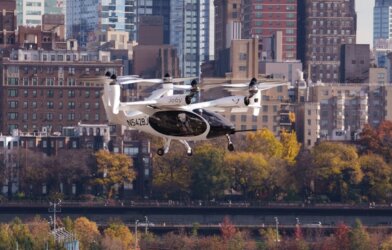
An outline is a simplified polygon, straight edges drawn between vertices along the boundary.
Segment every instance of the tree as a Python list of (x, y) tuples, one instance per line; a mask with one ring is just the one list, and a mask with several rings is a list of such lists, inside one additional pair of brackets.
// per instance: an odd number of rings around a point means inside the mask
[(227, 241), (234, 237), (234, 236), (237, 232), (237, 230), (233, 224), (231, 223), (230, 219), (226, 216), (225, 216), (222, 223), (221, 222), (220, 228), (221, 234), (225, 242), (226, 241)]
[(287, 161), (289, 165), (294, 165), (296, 161), (295, 161), (297, 156), (299, 153), (301, 148), (301, 144), (298, 142), (295, 131), (290, 133), (283, 130), (280, 134), (280, 141), (283, 147), (283, 154), (282, 152), (283, 159)]
[(262, 154), (258, 154), (249, 152), (233, 152), (225, 155), (225, 166), (229, 169), (230, 173), (234, 180), (234, 187), (239, 188), (242, 192), (244, 196), (254, 198), (258, 196), (262, 193), (268, 190), (268, 183), (271, 172), (270, 166), (264, 158)]
[[(33, 241), (31, 233), (27, 225), (23, 224), (22, 221), (18, 218), (16, 218), (11, 222), (10, 227), (12, 234), (12, 243), (14, 244), (18, 244), (18, 247), (22, 249), (32, 249), (33, 245)], [(13, 245), (13, 249), (17, 248), (15, 247), (17, 246)]]
[[(103, 248), (106, 249), (116, 249), (121, 250), (121, 249), (125, 250), (130, 249), (133, 247), (134, 243), (134, 239), (128, 227), (123, 224), (115, 223), (111, 223), (109, 227), (104, 230), (104, 238), (102, 244)], [(114, 244), (118, 248), (113, 248)]]
[(91, 246), (97, 245), (100, 235), (98, 228), (95, 222), (93, 222), (89, 220), (85, 217), (80, 217), (75, 220), (74, 225), (74, 232), (76, 236), (80, 243), (80, 246), (81, 250), (85, 250), (90, 249)]
[(391, 193), (392, 189), (391, 176), (392, 172), (391, 168), (384, 160), (381, 156), (373, 154), (361, 156), (359, 160), (362, 171), (364, 173), (364, 177), (359, 185), (361, 189), (364, 196), (368, 198), (369, 201), (379, 201), (386, 202)]
[(225, 190), (230, 186), (229, 177), (227, 168), (224, 165), (224, 158), (225, 152), (223, 149), (214, 147), (213, 148), (211, 144), (205, 143), (195, 149), (195, 153), (189, 163), (189, 167), (191, 170), (191, 189), (193, 198), (198, 199), (210, 199), (217, 198), (223, 195)]
[(390, 162), (392, 159), (392, 121), (384, 121), (375, 129), (369, 125), (365, 125), (361, 133), (359, 142), (364, 152), (370, 152), (382, 155), (387, 162)]
[(136, 174), (132, 167), (132, 161), (127, 155), (123, 154), (113, 154), (109, 152), (104, 150), (100, 150), (95, 154), (97, 163), (97, 175), (98, 177), (94, 179), (94, 183), (105, 187), (107, 191), (107, 198), (110, 199), (115, 191), (115, 185), (122, 185), (125, 183), (131, 182), (136, 176)]
[(0, 249), (12, 249), (12, 233), (10, 229), (9, 225), (5, 224), (0, 224)]
[(316, 192), (327, 195), (332, 199), (338, 201), (346, 201), (353, 198), (351, 192), (353, 187), (361, 181), (362, 177), (362, 172), (358, 160), (358, 156), (355, 147), (339, 143), (327, 142), (323, 142), (313, 148), (311, 152), (314, 171), (315, 181), (318, 180), (315, 184), (318, 188)]
[(349, 249), (350, 243), (350, 230), (348, 226), (342, 223), (340, 223), (336, 229), (335, 232), (335, 244), (338, 250), (339, 249), (343, 250), (345, 249)]
[(31, 233), (32, 242), (34, 243), (34, 248), (37, 249), (45, 249), (46, 244), (49, 244), (50, 238), (50, 227), (48, 221), (45, 220), (39, 217), (35, 217), (31, 222), (27, 223), (27, 225)]
[(48, 170), (52, 164), (49, 161), (47, 156), (43, 153), (39, 152), (35, 152), (26, 149), (20, 152), (21, 159), (20, 164), (21, 164), (20, 175), (21, 190), (25, 192), (26, 196), (31, 197), (35, 197), (38, 195), (42, 195), (42, 184), (46, 183), (49, 179)]
[(268, 229), (263, 229), (259, 230), (259, 232), (263, 240), (263, 242), (266, 250), (267, 249), (279, 249), (278, 246), (279, 246), (278, 244), (280, 240), (280, 236), (276, 229), (270, 228), (266, 228)]
[(383, 241), (380, 247), (380, 250), (391, 250), (392, 248), (392, 236), (390, 236), (385, 240)]
[(247, 143), (247, 151), (261, 153), (268, 159), (272, 157), (274, 157), (281, 158), (284, 150), (282, 145), (272, 132), (265, 128), (262, 129), (251, 133), (247, 133), (246, 137)]
[(349, 232), (349, 237), (351, 244), (351, 245), (350, 249), (355, 250), (369, 250), (374, 249), (373, 245), (371, 244), (370, 237), (368, 233), (364, 227), (359, 219), (357, 219), (350, 233)]
[[(51, 181), (52, 179), (53, 186), (58, 188), (54, 190), (59, 192), (60, 183), (69, 185), (79, 183), (91, 176), (91, 169), (89, 166), (89, 162), (92, 156), (92, 151), (83, 149), (79, 149), (77, 150), (62, 150), (58, 151), (57, 155), (51, 157), (53, 163), (51, 168), (48, 172)], [(66, 193), (66, 190), (62, 190)]]
[(172, 145), (176, 147), (171, 152), (170, 157), (164, 157), (158, 156), (154, 157), (154, 183), (153, 181), (154, 189), (154, 193), (158, 193), (162, 197), (169, 199), (179, 199), (183, 198), (188, 197), (190, 192), (189, 188), (191, 180), (190, 170), (187, 157), (184, 157), (184, 152), (178, 149), (177, 145)]

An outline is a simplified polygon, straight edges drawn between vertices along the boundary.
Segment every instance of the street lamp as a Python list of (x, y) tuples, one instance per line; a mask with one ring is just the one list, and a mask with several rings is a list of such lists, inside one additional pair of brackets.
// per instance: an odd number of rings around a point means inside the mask
[(279, 239), (279, 233), (278, 228), (279, 222), (277, 217), (274, 217), (275, 221), (276, 229), (276, 243), (278, 243)]
[[(49, 212), (53, 212), (53, 229), (55, 232), (56, 228), (56, 212), (61, 212), (61, 209), (57, 209), (57, 206), (60, 206), (61, 202), (62, 202), (60, 198), (58, 201), (59, 202), (49, 202), (50, 205)], [(52, 208), (51, 208), (53, 205), (53, 211), (52, 209)]]
[(146, 222), (145, 227), (145, 234), (147, 234), (148, 230), (148, 218), (149, 217), (145, 216), (145, 224)]
[(135, 250), (137, 249), (137, 239), (138, 241), (137, 236), (137, 228), (139, 220), (136, 220), (135, 223)]

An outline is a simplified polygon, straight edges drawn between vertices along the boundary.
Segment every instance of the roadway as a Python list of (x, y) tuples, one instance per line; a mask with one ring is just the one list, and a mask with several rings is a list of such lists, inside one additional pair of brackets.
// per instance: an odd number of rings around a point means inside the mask
[[(315, 228), (333, 228), (342, 222), (352, 227), (356, 219), (360, 219), (364, 225), (371, 227), (381, 227), (392, 228), (392, 207), (386, 205), (372, 207), (366, 206), (328, 205), (305, 207), (287, 204), (263, 206), (249, 206), (249, 204), (229, 204), (209, 206), (204, 206), (200, 204), (183, 205), (179, 204), (155, 203), (150, 204), (140, 203), (124, 204), (120, 203), (114, 204), (79, 203), (65, 202), (56, 208), (56, 216), (61, 217), (68, 217), (75, 218), (84, 216), (103, 226), (109, 222), (118, 219), (133, 227), (136, 220), (144, 223), (147, 216), (152, 228), (168, 231), (174, 228), (188, 228), (198, 224), (200, 228), (209, 228), (213, 229), (219, 226), (225, 216), (229, 217), (232, 223), (243, 228), (257, 228), (275, 226), (277, 221), (280, 227), (288, 227), (293, 228), (298, 222), (302, 227)], [(48, 203), (0, 203), (0, 222), (9, 222), (17, 216), (23, 220), (39, 215), (43, 218), (48, 218), (53, 215), (53, 206), (51, 209)]]

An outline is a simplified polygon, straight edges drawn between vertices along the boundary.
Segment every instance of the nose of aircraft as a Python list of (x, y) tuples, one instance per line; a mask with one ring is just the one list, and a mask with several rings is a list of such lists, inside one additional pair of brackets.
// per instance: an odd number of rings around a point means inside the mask
[(227, 134), (234, 134), (235, 132), (235, 128), (233, 125), (225, 124), (221, 124), (218, 126), (211, 126), (210, 129), (209, 134), (208, 132), (207, 138), (213, 138), (226, 135)]

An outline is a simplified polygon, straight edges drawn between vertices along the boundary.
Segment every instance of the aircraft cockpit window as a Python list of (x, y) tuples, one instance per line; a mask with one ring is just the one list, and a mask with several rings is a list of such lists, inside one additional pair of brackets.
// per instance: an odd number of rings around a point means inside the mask
[(194, 112), (200, 115), (205, 119), (207, 120), (211, 127), (226, 125), (228, 126), (232, 125), (228, 123), (224, 117), (216, 113), (203, 109), (195, 109)]
[(207, 126), (203, 120), (198, 116), (190, 112), (184, 111), (160, 111), (149, 117), (149, 122), (152, 128), (162, 134), (174, 136), (195, 136), (203, 134), (207, 130)]

